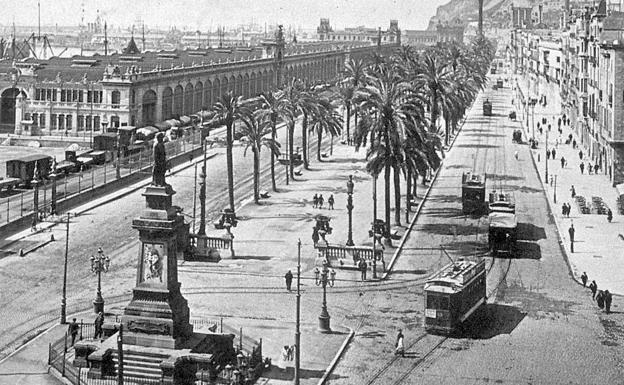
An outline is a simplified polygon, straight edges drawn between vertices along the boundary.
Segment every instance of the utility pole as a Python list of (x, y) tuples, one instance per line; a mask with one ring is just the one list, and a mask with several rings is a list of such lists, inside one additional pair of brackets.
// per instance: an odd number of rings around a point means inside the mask
[(297, 285), (296, 308), (296, 320), (295, 343), (295, 372), (294, 385), (300, 385), (300, 331), (300, 301), (301, 297), (300, 290), (301, 260), (301, 241), (299, 238), (298, 243), (298, 254), (297, 277)]
[(68, 211), (66, 222), (66, 236), (65, 249), (64, 262), (63, 285), (62, 290), (61, 313), (61, 317), (60, 324), (66, 324), (66, 300), (67, 278), (68, 254), (69, 232), (70, 217), (70, 213)]

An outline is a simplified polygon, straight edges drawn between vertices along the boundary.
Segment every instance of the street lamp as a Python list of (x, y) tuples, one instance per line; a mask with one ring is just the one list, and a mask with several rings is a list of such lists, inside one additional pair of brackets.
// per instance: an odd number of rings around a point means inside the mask
[(39, 182), (38, 176), (39, 172), (38, 171), (38, 164), (36, 161), (35, 164), (33, 174), (33, 178), (31, 183), (34, 187), (33, 196), (33, 215), (32, 228), (35, 229), (38, 222), (39, 209), (38, 205), (39, 197), (39, 189), (38, 185), (40, 181)]
[(323, 264), (322, 271), (315, 267), (315, 284), (318, 286), (322, 286), (323, 290), (323, 297), (321, 314), (319, 316), (319, 331), (323, 333), (331, 333), (330, 322), (330, 316), (327, 310), (326, 293), (326, 288), (328, 284), (331, 287), (333, 287), (335, 282), (335, 278), (336, 272), (331, 268), (331, 272), (326, 261), (324, 261)]
[(98, 279), (98, 283), (96, 297), (93, 302), (94, 308), (94, 312), (97, 314), (104, 311), (104, 300), (101, 294), (101, 273), (108, 271), (110, 265), (110, 261), (109, 257), (104, 255), (102, 248), (100, 247), (98, 250), (97, 255), (90, 257), (91, 265), (91, 271), (95, 274), (97, 274)]
[(346, 243), (347, 246), (355, 246), (352, 238), (352, 218), (353, 202), (353, 198), (352, 198), (354, 186), (353, 180), (353, 176), (351, 174), (347, 183), (347, 188), (348, 198), (347, 202), (348, 218), (348, 239)]

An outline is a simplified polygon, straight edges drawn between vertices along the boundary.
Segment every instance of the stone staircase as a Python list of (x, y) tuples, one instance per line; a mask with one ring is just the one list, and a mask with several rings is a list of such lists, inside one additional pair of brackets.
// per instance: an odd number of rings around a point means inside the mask
[[(169, 354), (158, 352), (157, 349), (142, 349), (138, 350), (130, 349), (124, 347), (123, 358), (123, 368), (124, 378), (129, 377), (152, 380), (160, 380), (162, 377), (162, 372), (160, 367), (160, 363), (169, 357)], [(115, 372), (117, 372), (119, 360), (118, 357), (118, 351), (114, 350), (112, 353), (112, 357), (115, 369)]]

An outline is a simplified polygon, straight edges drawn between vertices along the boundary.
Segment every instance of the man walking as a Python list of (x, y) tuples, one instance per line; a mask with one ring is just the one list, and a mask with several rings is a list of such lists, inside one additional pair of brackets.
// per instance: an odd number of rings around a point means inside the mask
[(606, 289), (604, 293), (605, 308), (607, 315), (608, 313), (609, 315), (612, 302), (612, 294), (607, 290)]
[(318, 198), (318, 206), (321, 210), (323, 207), (324, 199), (322, 194), (320, 194)]
[(562, 156), (560, 160), (561, 166), (561, 168), (564, 168), (566, 161), (564, 157)]
[(404, 336), (402, 332), (402, 329), (399, 329), (397, 336), (397, 338), (395, 344), (395, 355), (399, 355), (399, 354), (403, 357), (405, 357), (404, 340)]
[(286, 288), (290, 293), (291, 289), (291, 286), (293, 278), (293, 274), (292, 274), (291, 270), (287, 270), (289, 271), (285, 274), (285, 278)]
[(552, 159), (555, 160), (556, 158), (556, 151), (554, 147), (551, 152), (552, 156)]
[(583, 273), (580, 278), (581, 278), (582, 284), (583, 282), (583, 287), (586, 287), (586, 282), (587, 284), (588, 277), (586, 273), (587, 272), (583, 272)]
[(71, 346), (73, 346), (78, 333), (80, 327), (76, 321), (76, 318), (73, 318), (73, 321), (69, 324), (68, 329), (68, 331), (71, 336)]
[(584, 172), (584, 167), (585, 167), (583, 162), (581, 162), (579, 166), (581, 173), (582, 175)]
[(570, 248), (572, 253), (574, 253), (574, 242), (575, 230), (573, 224), (571, 224), (569, 229), (568, 229), (570, 240)]
[(596, 294), (597, 290), (597, 285), (595, 281), (596, 280), (592, 280), (592, 281), (589, 286), (590, 289), (592, 293), (592, 300), (595, 299)]
[(313, 198), (313, 208), (316, 208), (318, 205), (318, 196), (316, 193)]
[(334, 205), (335, 201), (333, 195), (332, 193), (328, 199), (328, 203), (329, 207), (330, 210), (334, 210)]

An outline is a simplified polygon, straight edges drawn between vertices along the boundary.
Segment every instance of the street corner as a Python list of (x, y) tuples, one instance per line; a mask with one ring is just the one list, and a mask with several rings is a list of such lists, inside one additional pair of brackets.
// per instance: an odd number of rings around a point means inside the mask
[[(302, 384), (316, 384), (333, 378), (331, 372), (346, 350), (354, 335), (353, 330), (341, 325), (332, 325), (331, 332), (319, 332), (317, 325), (307, 324), (301, 326), (301, 343), (302, 349), (300, 357), (300, 378)], [(257, 384), (291, 384), (294, 379), (294, 369), (295, 365), (294, 346), (288, 343), (291, 339), (289, 335), (284, 344), (276, 344), (274, 339), (267, 341), (263, 339), (264, 354), (271, 359), (271, 367), (263, 375)], [(292, 356), (287, 355), (290, 348)]]

